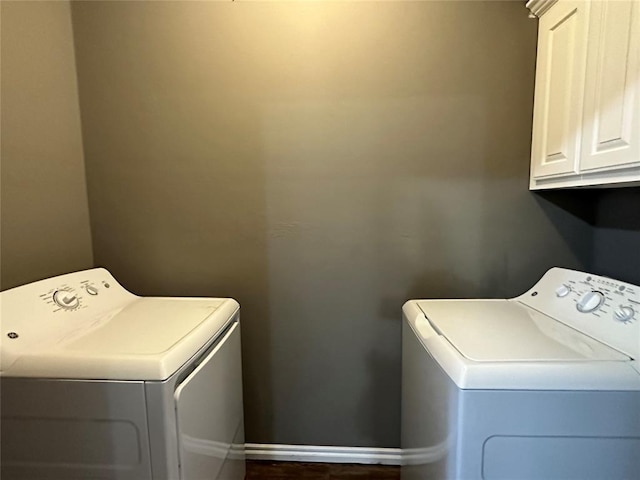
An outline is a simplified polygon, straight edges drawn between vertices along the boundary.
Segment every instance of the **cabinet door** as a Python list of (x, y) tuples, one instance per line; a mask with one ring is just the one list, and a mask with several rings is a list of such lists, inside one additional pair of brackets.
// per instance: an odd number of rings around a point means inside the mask
[(539, 23), (538, 57), (537, 62), (532, 149), (532, 176), (536, 178), (577, 173), (580, 150), (580, 126), (582, 111), (586, 55), (587, 25), (590, 2), (560, 0), (543, 15)]
[(597, 1), (591, 6), (589, 41), (588, 45), (589, 53), (586, 70), (582, 149), (580, 168), (581, 172), (597, 169), (621, 167), (629, 167), (640, 163), (640, 46), (640, 1)]

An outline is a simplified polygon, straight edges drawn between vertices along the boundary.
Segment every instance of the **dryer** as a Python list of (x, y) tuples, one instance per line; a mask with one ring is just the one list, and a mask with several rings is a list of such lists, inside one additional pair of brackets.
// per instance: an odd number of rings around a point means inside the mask
[(106, 269), (98, 268), (47, 279), (0, 292), (1, 361), (0, 366), (2, 478), (174, 480), (218, 479), (239, 480), (244, 478), (244, 441), (239, 306), (235, 300), (226, 298), (161, 298), (136, 296), (122, 287)]
[(517, 298), (498, 300), (412, 300), (403, 305), (402, 400), (402, 479), (569, 480), (640, 478), (640, 287), (603, 277), (554, 267), (546, 273), (532, 289)]

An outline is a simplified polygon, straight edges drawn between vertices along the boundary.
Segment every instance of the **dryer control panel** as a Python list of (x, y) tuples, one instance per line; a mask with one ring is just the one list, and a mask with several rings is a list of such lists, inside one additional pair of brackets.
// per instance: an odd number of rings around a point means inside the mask
[(0, 327), (1, 343), (0, 373), (21, 355), (32, 350), (43, 342), (56, 343), (60, 344), (81, 330), (89, 328), (110, 312), (118, 309), (138, 298), (120, 285), (108, 271), (102, 268), (88, 270), (57, 276), (0, 292), (1, 323)]
[(130, 296), (129, 292), (123, 289), (107, 271), (102, 269), (94, 269), (47, 279), (37, 283), (19, 287), (21, 296), (30, 297), (35, 293), (45, 304), (49, 306), (52, 313), (67, 312), (90, 308), (91, 310), (102, 309)]
[(513, 300), (521, 302), (606, 344), (636, 359), (640, 356), (640, 287), (605, 277), (561, 268), (551, 268), (529, 291)]

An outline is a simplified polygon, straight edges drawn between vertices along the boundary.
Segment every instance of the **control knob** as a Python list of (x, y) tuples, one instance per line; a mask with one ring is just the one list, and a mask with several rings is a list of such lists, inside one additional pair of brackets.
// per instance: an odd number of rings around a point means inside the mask
[(572, 291), (570, 286), (568, 286), (563, 284), (564, 285), (559, 286), (555, 291), (556, 297), (561, 298), (566, 296)]
[(53, 299), (56, 304), (62, 308), (71, 310), (78, 307), (80, 303), (78, 296), (74, 293), (68, 290), (57, 290), (53, 295)]
[(626, 323), (632, 320), (635, 314), (634, 309), (630, 306), (621, 305), (614, 311), (614, 319), (624, 323)]
[(91, 295), (94, 296), (98, 295), (99, 291), (98, 290), (95, 286), (91, 285), (87, 285), (85, 288), (86, 292)]
[(581, 297), (576, 305), (576, 307), (580, 312), (585, 313), (589, 313), (594, 311), (598, 309), (605, 301), (605, 297), (603, 293), (598, 291), (590, 291), (585, 294)]

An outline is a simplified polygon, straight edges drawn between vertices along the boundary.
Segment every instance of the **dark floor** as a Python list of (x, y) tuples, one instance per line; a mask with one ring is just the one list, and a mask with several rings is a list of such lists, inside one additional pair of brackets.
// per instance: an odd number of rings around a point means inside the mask
[(246, 480), (291, 480), (296, 479), (315, 480), (364, 479), (377, 480), (400, 480), (400, 467), (394, 466), (346, 464), (287, 462), (280, 462), (247, 460), (246, 469)]

